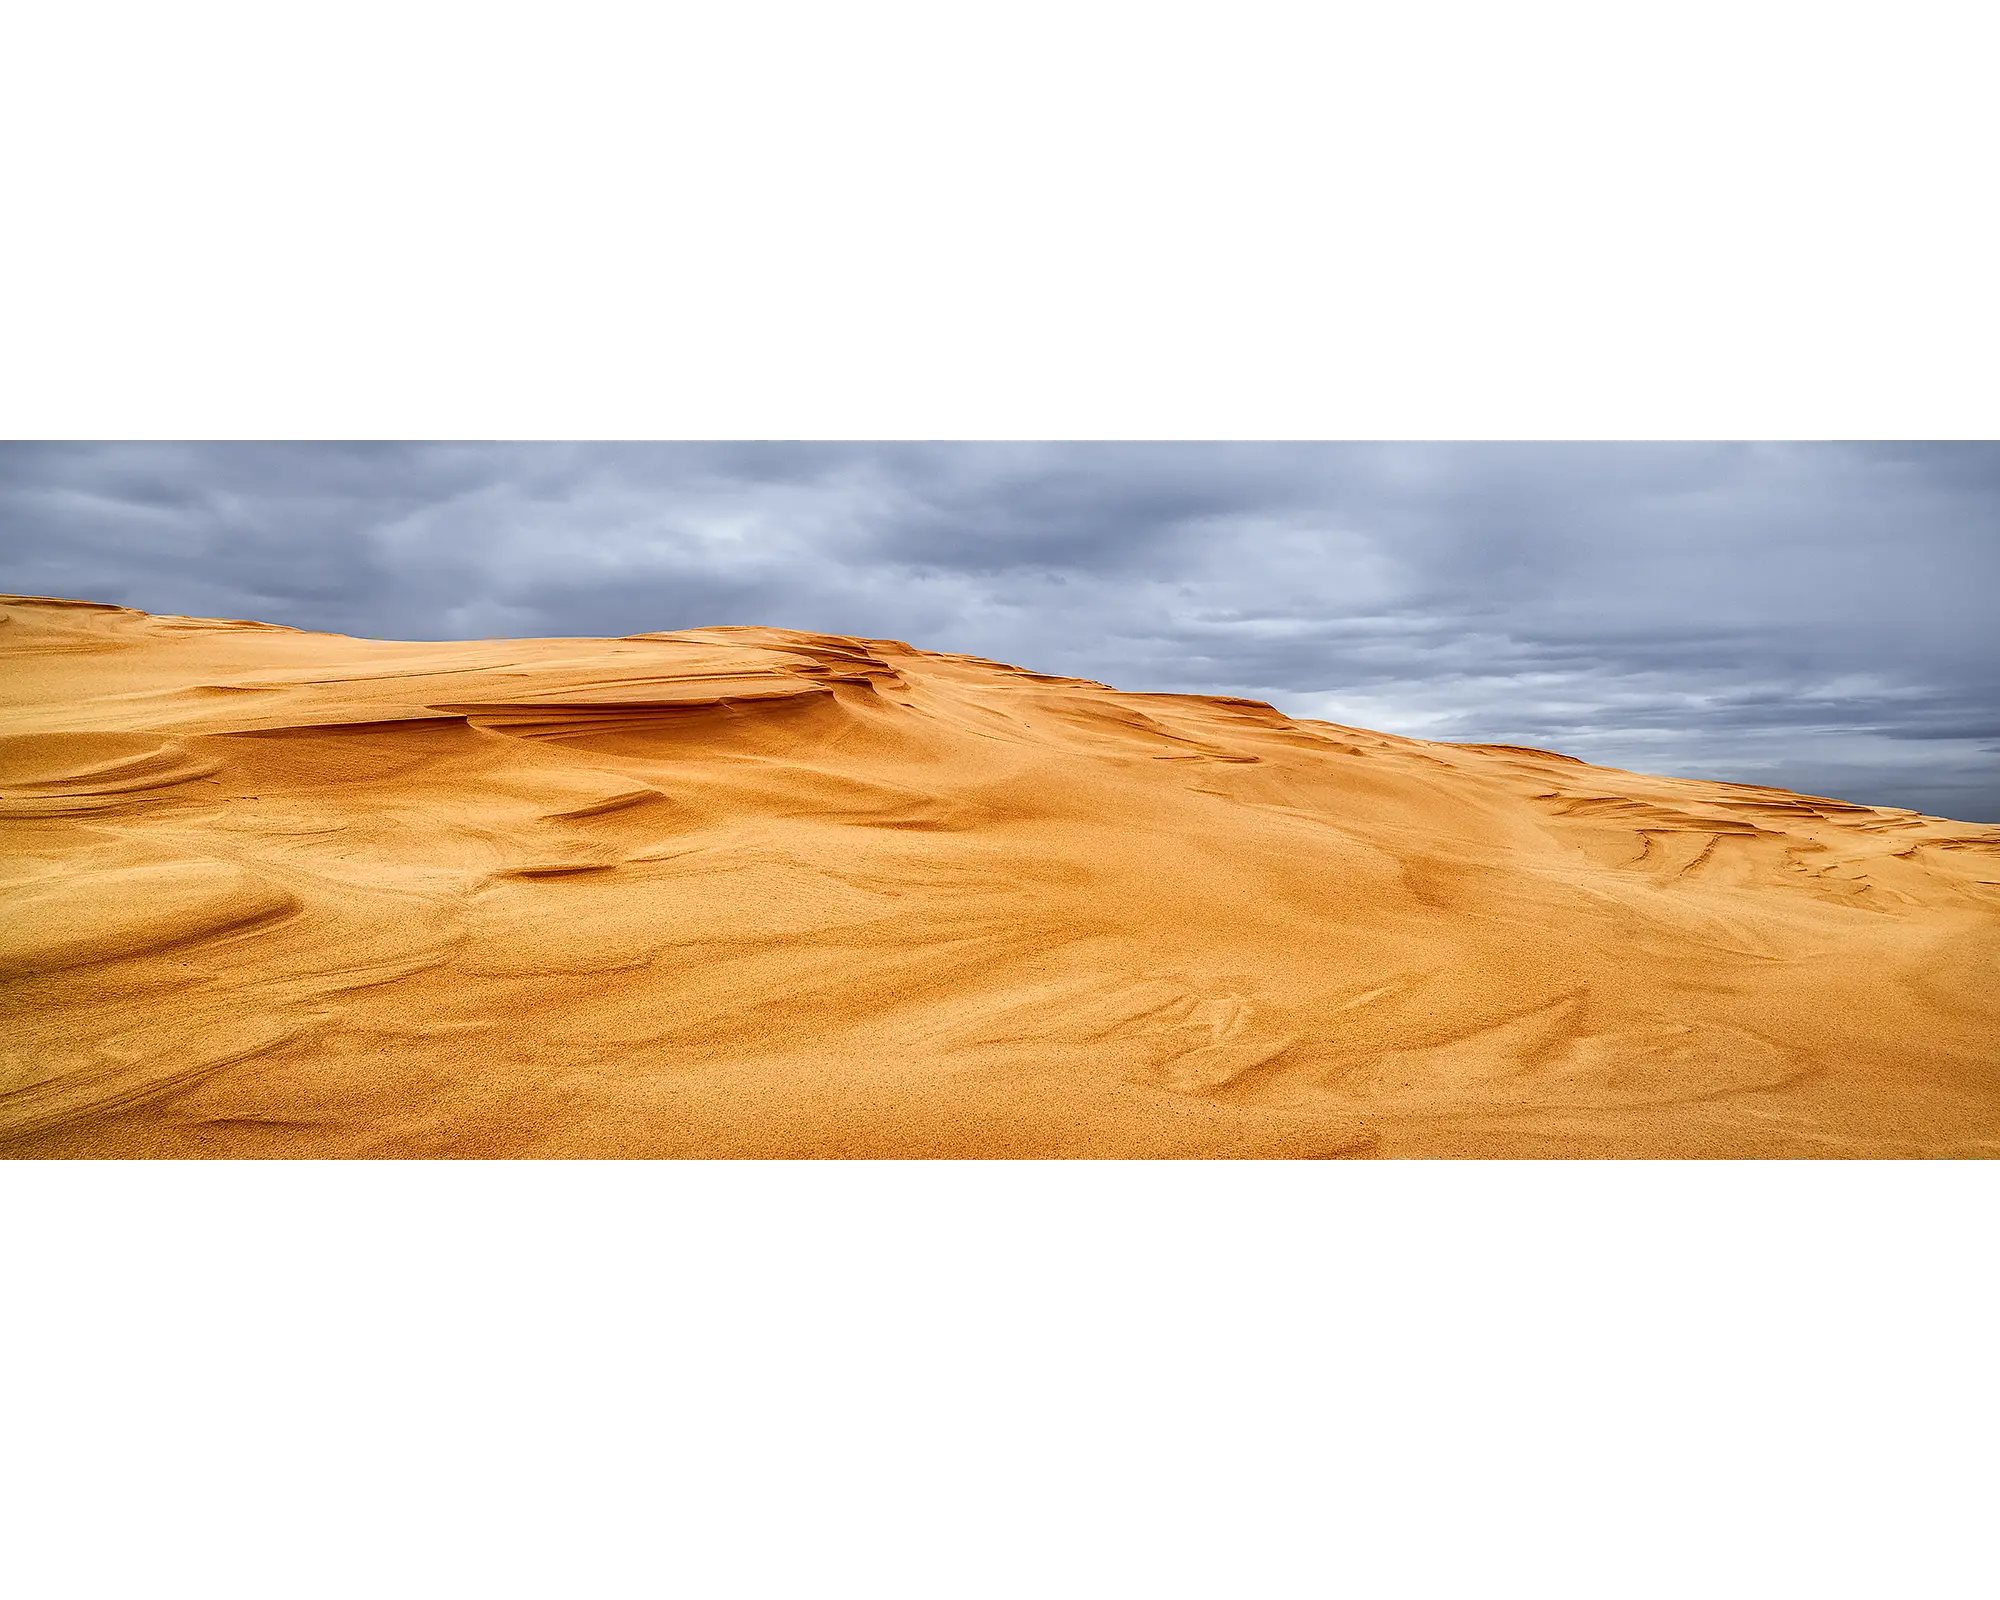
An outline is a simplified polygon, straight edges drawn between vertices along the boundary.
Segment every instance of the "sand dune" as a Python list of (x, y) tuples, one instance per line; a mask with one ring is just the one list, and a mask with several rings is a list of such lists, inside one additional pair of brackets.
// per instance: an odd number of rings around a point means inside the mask
[(15, 1156), (721, 1156), (1992, 1155), (2000, 1152), (2000, 830), (1746, 786), (1635, 776), (1533, 749), (1429, 743), (1286, 717), (1255, 701), (1134, 693), (888, 642), (739, 627), (617, 638), (395, 644), (39, 598), (0, 601), (0, 1154)]

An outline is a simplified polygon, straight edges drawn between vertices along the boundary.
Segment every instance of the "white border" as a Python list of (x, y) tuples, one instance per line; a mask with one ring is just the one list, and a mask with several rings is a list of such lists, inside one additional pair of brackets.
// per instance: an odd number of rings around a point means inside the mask
[(10, 1311), (0, 1346), (14, 1383), (5, 1459), (10, 1571), (28, 1594), (713, 1592), (1586, 1594), (1975, 1593), (1986, 1569), (1999, 1393), (1990, 1379), (1989, 1168), (1967, 1164), (331, 1164), (2, 1166)]
[(356, 3), (339, 7), (78, 2), (12, 10), (0, 28), (0, 146), (10, 150), (0, 434), (22, 437), (642, 438), (1965, 437), (1999, 433), (1988, 154), (2000, 141), (1983, 7), (1690, 1), (1667, 13), (1548, 1), (1329, 6), (1029, 0), (950, 9), (884, 0), (696, 6)]

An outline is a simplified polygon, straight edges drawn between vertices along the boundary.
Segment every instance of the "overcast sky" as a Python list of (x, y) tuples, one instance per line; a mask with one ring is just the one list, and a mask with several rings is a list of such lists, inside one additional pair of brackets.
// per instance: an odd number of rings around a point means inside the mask
[(896, 638), (1140, 689), (1225, 692), (1268, 699), (1286, 711), (1431, 738), (1527, 743), (1644, 770), (1765, 783), (2000, 822), (2000, 447), (1985, 445), (989, 445), (939, 444), (475, 445), (104, 445), (0, 444), (0, 588), (393, 638), (619, 633), (743, 622)]

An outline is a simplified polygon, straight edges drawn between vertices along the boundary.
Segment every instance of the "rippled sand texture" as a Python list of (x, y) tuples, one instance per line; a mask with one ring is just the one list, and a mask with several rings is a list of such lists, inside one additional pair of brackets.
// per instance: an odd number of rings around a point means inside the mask
[(1756, 788), (1635, 776), (1531, 750), (1433, 744), (1285, 717), (1259, 702), (1132, 693), (886, 642), (737, 627), (622, 638), (397, 644), (47, 600), (7, 599), (0, 612), (0, 1153), (16, 1156), (733, 1156), (1994, 1155), (2000, 1148), (2000, 830)]

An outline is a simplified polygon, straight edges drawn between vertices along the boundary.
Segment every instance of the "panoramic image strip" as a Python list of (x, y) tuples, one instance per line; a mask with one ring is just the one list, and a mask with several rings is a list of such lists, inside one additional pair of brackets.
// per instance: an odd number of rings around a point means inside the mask
[(2000, 1154), (2000, 860), (1990, 632), (1997, 455), (1987, 448), (1728, 446), (353, 446), (10, 447), (0, 504), (46, 536), (13, 552), (9, 572), (55, 591), (0, 600), (0, 966), (11, 1012), (0, 1151), (12, 1156), (825, 1157), (1902, 1157)]

